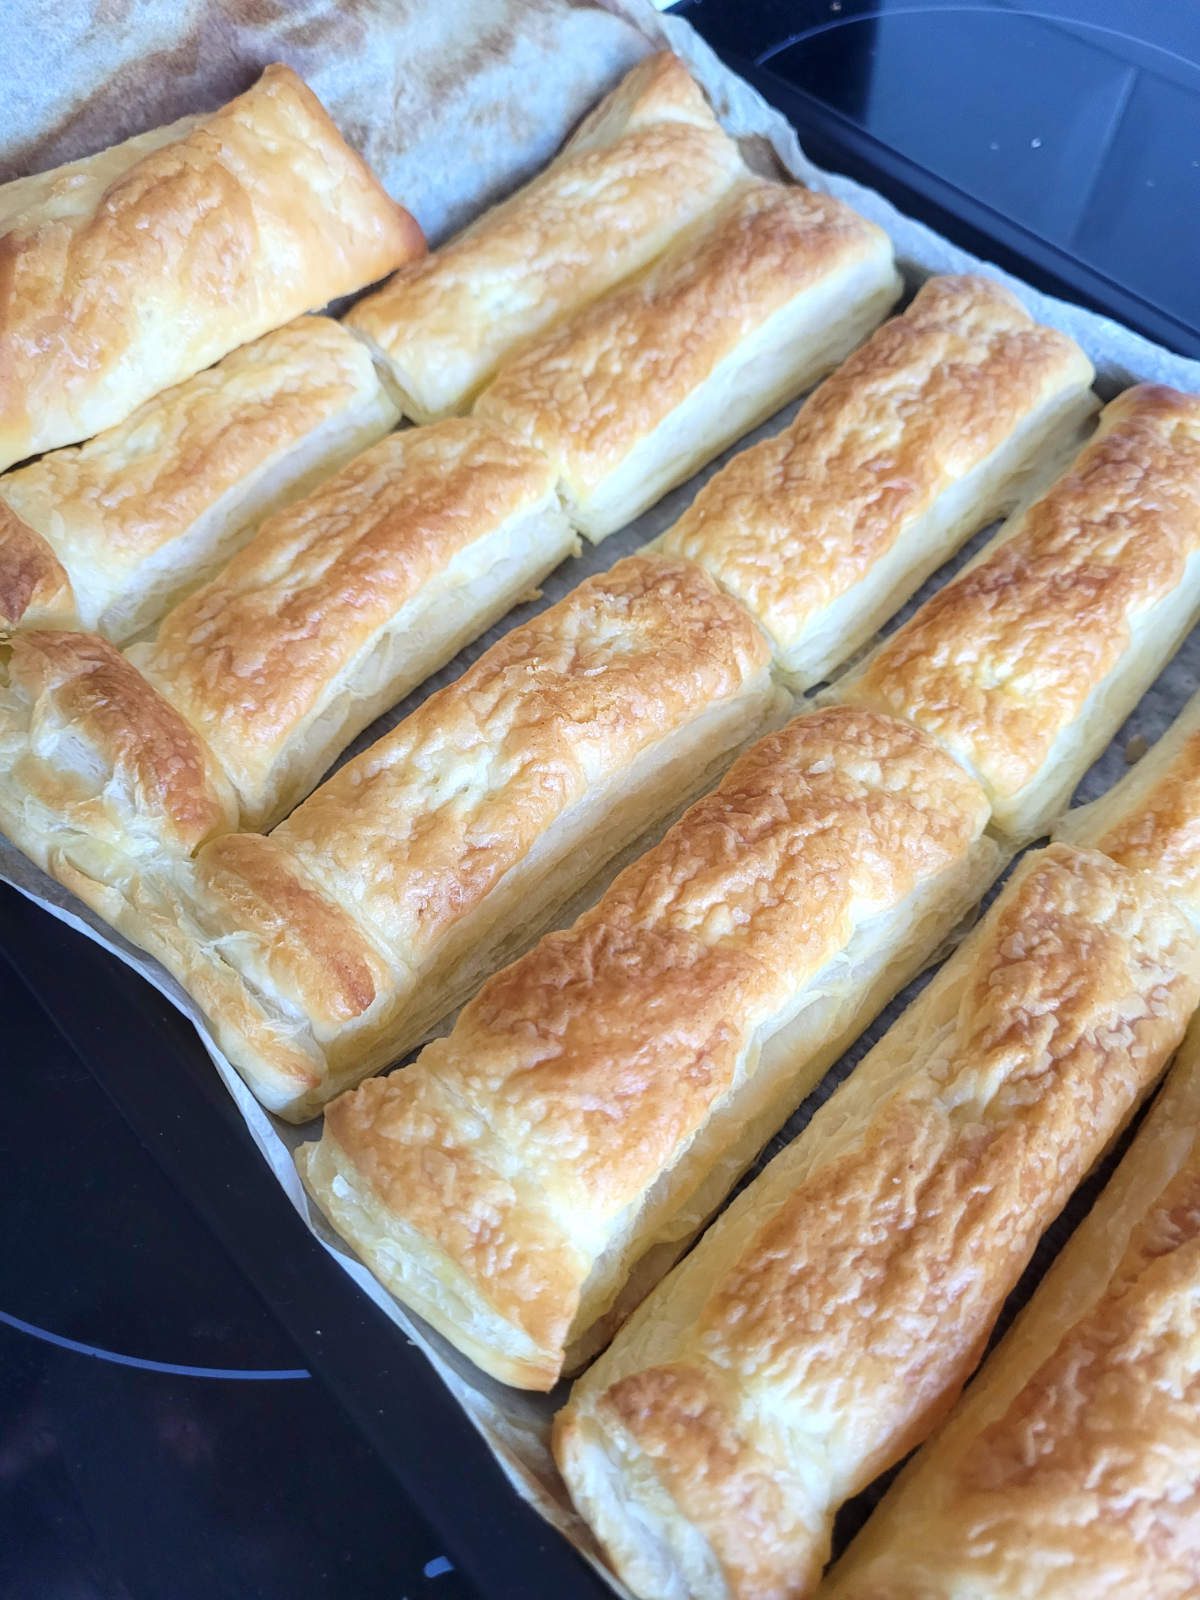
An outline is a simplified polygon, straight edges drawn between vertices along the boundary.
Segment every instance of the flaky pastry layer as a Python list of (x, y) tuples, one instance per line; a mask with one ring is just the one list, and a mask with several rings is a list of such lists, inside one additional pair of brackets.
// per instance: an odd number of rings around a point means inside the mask
[(1091, 406), (1092, 366), (1072, 339), (1034, 323), (1009, 291), (986, 278), (946, 277), (927, 280), (903, 315), (885, 324), (813, 393), (788, 429), (735, 456), (705, 487), (661, 541), (662, 550), (696, 560), (751, 611), (770, 636), (781, 665), (802, 687), (818, 681), (854, 652), (960, 543), (1012, 505), (1029, 470), (1082, 422)]
[(348, 147), (315, 96), (288, 67), (274, 65), (248, 91), (217, 111), (144, 134), (83, 160), (0, 187), (0, 277), (7, 286), (0, 318), (0, 466), (95, 434), (122, 421), (150, 397), (206, 367), (240, 344), (373, 282), (425, 249), (415, 219), (390, 200), (362, 160)]
[(1099, 855), (1056, 844), (1024, 861), (980, 926), (792, 1144), (739, 1197), (576, 1387), (556, 1426), (556, 1454), (572, 1493), (624, 1580), (641, 1597), (751, 1600), (812, 1594), (827, 1556), (836, 1508), (924, 1437), (952, 1403), (1044, 1229), (1162, 1071), (1200, 998), (1200, 941), (1186, 919), (1147, 883)]
[(181, 601), (160, 623), (151, 641), (130, 647), (128, 657), (205, 738), (238, 792), (243, 827), (265, 827), (292, 808), (354, 736), (534, 588), (575, 546), (557, 500), (553, 468), (539, 453), (473, 419), (451, 419), (428, 428), (403, 430), (380, 441), (303, 499), (276, 513), (211, 582)]
[(461, 409), (505, 361), (560, 321), (654, 259), (670, 242), (712, 207), (746, 171), (735, 145), (722, 131), (703, 94), (679, 58), (661, 52), (638, 64), (582, 124), (555, 160), (528, 184), (418, 264), (405, 267), (380, 290), (357, 304), (345, 320), (376, 349), (394, 381), (406, 414), (423, 423)]
[(29, 856), (102, 914), (112, 917), (121, 904), (124, 885), (143, 868), (185, 860), (208, 838), (236, 825), (237, 805), (223, 772), (193, 728), (149, 686), (112, 645), (95, 636), (55, 630), (26, 630), (14, 637), (0, 675), (0, 829)]
[(1200, 611), (1200, 399), (1160, 386), (1141, 384), (1107, 405), (1098, 429), (1068, 472), (999, 535), (986, 551), (936, 594), (836, 690), (837, 698), (906, 716), (941, 740), (982, 782), (992, 798), (995, 824), (1019, 840), (1036, 837), (1066, 803), (1076, 783), (1160, 669)]
[(822, 1591), (831, 1600), (965, 1600), (984, 1593), (1012, 1600), (1090, 1600), (1113, 1593), (1139, 1600), (1188, 1600), (1200, 1585), (1196, 1528), (1200, 1513), (1200, 1100), (1199, 1035), (1193, 1028), (1165, 1090), (1109, 1184), (944, 1427), (910, 1464)]
[(803, 189), (754, 180), (741, 185), (712, 214), (686, 233), (650, 269), (577, 314), (551, 335), (505, 365), (474, 408), (549, 454), (560, 472), (565, 502), (580, 531), (595, 541), (628, 522), (723, 448), (835, 365), (885, 314), (901, 291), (887, 236), (836, 199)]
[[(429, 1044), (413, 1066), (342, 1096), (327, 1108), (324, 1138), (357, 1174), (360, 1202), (342, 1207), (336, 1188), (316, 1191), (326, 1213), (390, 1287), (498, 1377), (528, 1387), (550, 1387), (568, 1350), (603, 1316), (650, 1247), (673, 1240), (676, 1252), (802, 1095), (811, 1061), (865, 1022), (863, 994), (876, 1007), (929, 956), (995, 868), (994, 852), (976, 853), (987, 810), (979, 788), (925, 736), (893, 719), (837, 708), (804, 716), (759, 742), (649, 852), (625, 869), (595, 907), (487, 982), (446, 1037)], [(355, 1222), (364, 1205), (375, 1221), (366, 1233)]]
[(230, 1058), (270, 1108), (301, 1121), (330, 1097), (411, 1048), (496, 967), (528, 946), (550, 919), (640, 833), (714, 778), (734, 749), (782, 713), (765, 642), (744, 612), (692, 564), (637, 555), (586, 581), (555, 606), (505, 634), (456, 681), (431, 696), (395, 729), (325, 782), (269, 837), (236, 834), (200, 851), (188, 880), (142, 881), (122, 920), (122, 931), (163, 960), (205, 1010)]
[(398, 419), (363, 346), (328, 318), (306, 317), (233, 352), (217, 365), (150, 399), (125, 421), (85, 444), (55, 452), (0, 478), (0, 628), (52, 625), (88, 629), (120, 643), (155, 622), (183, 593), (205, 579), (239, 547), (264, 517), (330, 474), (391, 429)]

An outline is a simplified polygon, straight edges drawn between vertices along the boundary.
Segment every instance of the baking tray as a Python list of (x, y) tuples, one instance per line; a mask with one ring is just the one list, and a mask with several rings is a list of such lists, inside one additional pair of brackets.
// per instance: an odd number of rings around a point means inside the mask
[[(52, 918), (8, 887), (0, 884), (0, 954), (15, 971), (160, 1166), (258, 1290), (306, 1360), (441, 1539), (455, 1564), (486, 1600), (531, 1600), (542, 1595), (603, 1597), (611, 1592), (568, 1543), (514, 1493), (477, 1431), (419, 1351), (361, 1294), (303, 1227), (259, 1154), (187, 1019), (116, 957)], [(811, 159), (879, 190), (907, 214), (1040, 288), (1107, 314), (1182, 355), (1200, 356), (1200, 333), (1012, 223), (987, 206), (918, 167), (766, 69), (724, 51), (723, 59), (789, 117)], [(843, 1537), (863, 1515), (862, 1505), (849, 1507), (838, 1527)]]

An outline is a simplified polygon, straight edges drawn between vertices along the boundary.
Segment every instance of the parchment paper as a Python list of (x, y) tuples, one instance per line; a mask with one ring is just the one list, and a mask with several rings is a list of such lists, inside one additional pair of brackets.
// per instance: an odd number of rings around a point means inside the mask
[[(876, 193), (811, 165), (786, 121), (720, 62), (683, 19), (659, 16), (645, 0), (608, 0), (592, 5), (558, 0), (311, 0), (289, 5), (156, 0), (125, 7), (113, 4), (30, 7), (5, 24), (6, 129), (0, 144), (0, 180), (72, 159), (155, 124), (217, 104), (248, 85), (268, 61), (286, 60), (311, 83), (347, 135), (435, 241), (531, 174), (551, 156), (574, 123), (641, 54), (667, 44), (688, 62), (728, 128), (762, 167), (764, 158), (807, 185), (835, 193), (881, 224), (892, 237), (911, 289), (933, 272), (983, 270), (1011, 285), (1036, 317), (1073, 334), (1095, 362), (1105, 399), (1133, 381), (1155, 379), (1200, 393), (1200, 365), (1167, 352), (1102, 317), (1035, 292), (902, 215)], [(257, 1145), (300, 1215), (354, 1281), (422, 1351), (472, 1419), (516, 1489), (595, 1562), (591, 1538), (569, 1507), (546, 1448), (546, 1423), (564, 1396), (525, 1396), (489, 1380), (396, 1302), (310, 1211), (290, 1151), (318, 1128), (293, 1129), (265, 1113), (216, 1046), (197, 1010), (174, 981), (0, 839), (0, 877), (83, 934), (108, 947), (158, 988), (193, 1021)], [(654, 536), (676, 518), (723, 457), (629, 528), (560, 569), (546, 583), (542, 600), (521, 608), (358, 740), (347, 756), (369, 744), (433, 689), (457, 676), (498, 634)], [(1200, 659), (1199, 629), (1189, 639), (1080, 787), (1089, 799), (1121, 776), (1129, 737), (1157, 738), (1195, 686)], [(758, 1164), (794, 1134), (904, 1004), (904, 995), (884, 1013), (798, 1112)], [(793, 404), (751, 437), (774, 433), (795, 414)]]

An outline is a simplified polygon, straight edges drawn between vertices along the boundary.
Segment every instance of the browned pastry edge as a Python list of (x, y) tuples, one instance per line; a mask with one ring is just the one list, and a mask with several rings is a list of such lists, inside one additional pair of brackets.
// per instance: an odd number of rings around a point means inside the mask
[(0, 638), (21, 621), (36, 627), (68, 627), (76, 621), (74, 595), (66, 572), (47, 542), (0, 498)]
[[(22, 630), (11, 640), (7, 679), (28, 702), (31, 723), (26, 731), (27, 745), (12, 775), (59, 816), (67, 827), (80, 812), (84, 832), (98, 805), (112, 804), (117, 814), (128, 808), (140, 824), (151, 818), (157, 839), (172, 853), (189, 854), (207, 838), (232, 826), (234, 811), (228, 786), (198, 735), (115, 648), (97, 636), (66, 631)], [(99, 797), (89, 793), (93, 780), (88, 770), (76, 771), (55, 752), (44, 759), (33, 739), (35, 725), (43, 740), (54, 726), (97, 744), (116, 779)]]

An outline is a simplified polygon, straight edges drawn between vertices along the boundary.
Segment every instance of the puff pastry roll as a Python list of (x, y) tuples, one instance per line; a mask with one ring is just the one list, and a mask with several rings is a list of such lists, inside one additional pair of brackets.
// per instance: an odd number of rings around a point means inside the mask
[(524, 1388), (549, 1389), (565, 1364), (584, 1356), (678, 1253), (818, 1075), (894, 991), (925, 962), (997, 868), (983, 793), (932, 740), (897, 720), (837, 707), (800, 718), (760, 741), (568, 930), (547, 935), (531, 952), (490, 980), (462, 1012), (451, 1035), (428, 1045), (413, 1067), (363, 1085), (328, 1106), (321, 1141), (299, 1153), (304, 1179), (330, 1220), (384, 1283), (489, 1373)]
[(807, 387), (849, 352), (884, 316), (902, 289), (886, 234), (835, 199), (800, 188), (755, 181), (741, 186), (713, 214), (688, 232), (643, 274), (589, 307), (502, 369), (477, 402), (476, 412), (504, 425), (551, 456), (560, 470), (565, 503), (579, 530), (596, 542), (626, 524), (731, 442)]
[(1200, 921), (1200, 694), (1195, 695), (1167, 733), (1118, 784), (1092, 804), (1069, 811), (1056, 828), (1054, 836), (1096, 848), (1132, 870), (1145, 872), (1195, 920)]
[(124, 420), (143, 402), (260, 335), (382, 277), (425, 249), (415, 219), (390, 200), (363, 161), (347, 146), (315, 96), (289, 68), (275, 64), (249, 90), (212, 114), (186, 118), (74, 163), (0, 186), (0, 237), (6, 262), (6, 292), (0, 316), (0, 467), (45, 450), (87, 438)]
[(1089, 1600), (1120, 1595), (1132, 1600), (1191, 1600), (1200, 1590), (1198, 1532), (1200, 1471), (1200, 1139), (1200, 1074), (1193, 1028), (1163, 1093), (1108, 1186), (943, 1429), (904, 1472), (821, 1592), (835, 1600), (961, 1600), (981, 1596), (1018, 1600)]
[(163, 960), (205, 1009), (226, 1051), (268, 1107), (301, 1121), (332, 1095), (406, 1052), (501, 963), (529, 945), (562, 905), (636, 836), (714, 778), (733, 749), (782, 713), (782, 693), (771, 684), (767, 643), (741, 608), (691, 564), (638, 555), (583, 583), (560, 603), (507, 633), (453, 683), (430, 697), (385, 737), (330, 778), (270, 836), (228, 835), (200, 852), (183, 896), (159, 896), (146, 881), (131, 890), (121, 929)]
[(856, 651), (934, 570), (975, 531), (1012, 507), (1030, 472), (1068, 445), (1097, 404), (1090, 392), (1092, 366), (1072, 339), (1035, 324), (1008, 290), (985, 278), (945, 277), (928, 280), (905, 313), (883, 326), (815, 391), (787, 430), (739, 454), (707, 484), (658, 547), (697, 561), (750, 610), (770, 637), (781, 669), (801, 689), (817, 683)]
[(679, 59), (667, 51), (643, 60), (591, 114), (544, 172), (420, 263), (407, 267), (348, 313), (347, 321), (375, 350), (392, 377), (406, 414), (423, 423), (462, 409), (506, 359), (624, 278), (643, 268), (747, 174), (736, 146), (722, 131), (702, 92)]
[(164, 617), (151, 641), (130, 646), (127, 657), (206, 740), (238, 794), (242, 827), (265, 827), (294, 806), (353, 737), (533, 589), (575, 546), (557, 499), (553, 469), (543, 456), (473, 419), (451, 419), (428, 428), (405, 430), (383, 439), (306, 497), (275, 514), (211, 582), (186, 598)]
[(1027, 858), (979, 927), (789, 1147), (745, 1190), (582, 1380), (555, 1424), (555, 1454), (575, 1500), (622, 1578), (638, 1596), (731, 1600), (811, 1594), (827, 1558), (836, 1508), (931, 1431), (980, 1357), (989, 1331), (1045, 1228), (1163, 1069), (1200, 997), (1200, 942), (1188, 921), (1148, 883), (1097, 854), (1057, 845)]
[(28, 856), (112, 922), (122, 911), (122, 884), (148, 865), (185, 861), (207, 839), (236, 825), (237, 801), (219, 765), (190, 725), (144, 681), (112, 645), (96, 636), (56, 630), (18, 632), (0, 666), (0, 829)]
[(319, 317), (304, 317), (230, 354), (223, 361), (147, 402), (125, 421), (82, 446), (63, 449), (0, 478), (0, 633), (18, 624), (84, 628), (121, 643), (155, 622), (186, 590), (204, 580), (246, 540), (258, 522), (388, 432), (399, 419), (363, 346), (335, 322)]
[(996, 540), (834, 691), (838, 698), (907, 716), (941, 740), (988, 789), (997, 826), (1015, 839), (1035, 838), (1065, 804), (1083, 773), (1144, 692), (1200, 612), (1200, 398), (1145, 384), (1128, 390), (1105, 408), (1097, 431), (1065, 476), (997, 535)]

